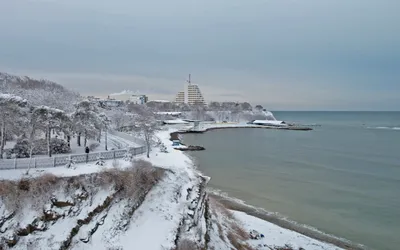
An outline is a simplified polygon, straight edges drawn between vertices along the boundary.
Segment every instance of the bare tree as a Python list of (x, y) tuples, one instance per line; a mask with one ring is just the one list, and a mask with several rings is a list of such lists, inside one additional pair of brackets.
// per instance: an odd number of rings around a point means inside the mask
[(105, 141), (105, 149), (107, 152), (108, 148), (108, 130), (110, 126), (111, 122), (111, 120), (105, 115), (107, 114), (102, 113), (98, 115), (99, 121), (99, 125), (98, 123), (99, 131), (99, 138), (101, 138), (101, 131), (104, 131)]
[(213, 102), (210, 103), (209, 106), (208, 106), (211, 111), (217, 111), (221, 110), (221, 103), (213, 101)]
[(156, 131), (158, 130), (158, 125), (153, 112), (148, 107), (144, 106), (140, 107), (142, 108), (136, 110), (135, 128), (142, 136), (145, 141), (147, 149), (147, 157), (150, 158), (151, 145)]
[(199, 102), (195, 102), (191, 107), (193, 114), (193, 119), (200, 120), (204, 120), (205, 118), (206, 108), (204, 104), (205, 103)]
[[(115, 129), (119, 131), (120, 130), (124, 127), (127, 126), (131, 126), (133, 125), (131, 116), (127, 111), (125, 108), (120, 108), (118, 109), (117, 109), (110, 111), (107, 112), (107, 116), (109, 117), (112, 122)], [(131, 105), (133, 104), (129, 104), (128, 107)]]

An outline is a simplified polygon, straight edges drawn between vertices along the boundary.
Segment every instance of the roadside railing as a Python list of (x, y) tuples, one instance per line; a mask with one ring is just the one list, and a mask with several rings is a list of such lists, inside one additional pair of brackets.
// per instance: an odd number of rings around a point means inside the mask
[(141, 146), (139, 147), (132, 147), (125, 149), (112, 150), (108, 151), (97, 152), (85, 154), (74, 154), (66, 156), (45, 157), (33, 158), (22, 158), (8, 159), (0, 160), (0, 170), (11, 169), (17, 169), (40, 168), (47, 168), (67, 165), (69, 163), (79, 163), (94, 162), (100, 160), (107, 160), (121, 158), (128, 154), (132, 154), (134, 156), (142, 154), (146, 152), (146, 146)]

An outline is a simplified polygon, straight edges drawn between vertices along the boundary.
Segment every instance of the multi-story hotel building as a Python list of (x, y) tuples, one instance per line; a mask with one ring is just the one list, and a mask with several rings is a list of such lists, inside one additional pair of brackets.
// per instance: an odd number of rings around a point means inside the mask
[(177, 93), (175, 100), (176, 103), (185, 103), (191, 105), (197, 104), (201, 104), (204, 105), (205, 101), (203, 96), (198, 85), (196, 84), (191, 83), (191, 79), (189, 74), (189, 79), (185, 85), (184, 90)]

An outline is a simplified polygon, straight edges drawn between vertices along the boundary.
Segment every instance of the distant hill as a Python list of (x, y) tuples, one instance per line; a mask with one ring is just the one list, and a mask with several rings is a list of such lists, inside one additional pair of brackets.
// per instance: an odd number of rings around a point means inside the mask
[(17, 95), (22, 97), (28, 100), (31, 104), (36, 105), (44, 105), (64, 110), (69, 111), (73, 108), (73, 104), (79, 99), (79, 94), (70, 90), (59, 84), (48, 80), (42, 79), (38, 80), (27, 76), (18, 76), (2, 72), (0, 72), (0, 93), (8, 93)]
[(41, 79), (39, 80), (31, 78), (27, 76), (19, 76), (8, 74), (9, 73), (0, 72), (0, 83), (4, 88), (8, 85), (15, 88), (30, 89), (52, 89), (50, 90), (57, 89), (59, 90), (70, 91), (61, 85), (51, 81), (45, 79)]

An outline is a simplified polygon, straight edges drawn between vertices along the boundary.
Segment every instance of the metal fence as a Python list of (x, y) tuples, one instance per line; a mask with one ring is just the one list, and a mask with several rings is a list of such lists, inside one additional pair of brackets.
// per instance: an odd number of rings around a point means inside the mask
[(0, 170), (11, 169), (17, 169), (38, 168), (47, 168), (60, 166), (64, 166), (71, 162), (76, 163), (81, 163), (92, 162), (100, 160), (100, 159), (105, 160), (121, 158), (128, 154), (131, 154), (135, 156), (142, 154), (146, 152), (146, 146), (141, 146), (139, 147), (132, 147), (125, 149), (121, 149), (108, 151), (98, 152), (86, 154), (76, 154), (65, 156), (46, 157), (40, 158), (22, 158), (8, 159), (0, 160)]

